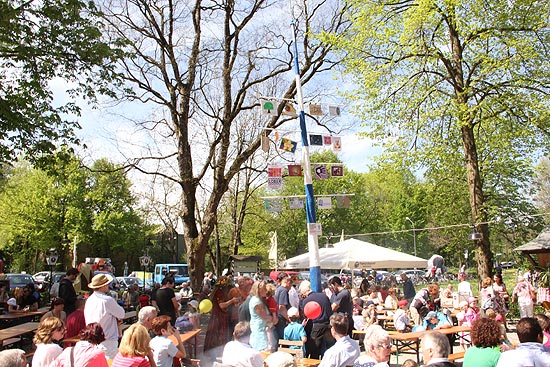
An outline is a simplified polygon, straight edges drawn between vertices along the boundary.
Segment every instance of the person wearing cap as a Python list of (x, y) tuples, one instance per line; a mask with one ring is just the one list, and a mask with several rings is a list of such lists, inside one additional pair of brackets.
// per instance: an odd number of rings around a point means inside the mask
[(79, 274), (78, 269), (72, 268), (67, 271), (65, 276), (59, 283), (58, 297), (63, 299), (65, 303), (64, 310), (67, 316), (74, 312), (76, 308), (76, 303), (77, 295), (73, 284)]
[(198, 311), (199, 306), (199, 302), (196, 300), (191, 300), (188, 304), (188, 311), (184, 314), (188, 317), (194, 328), (195, 329), (199, 329), (200, 327), (200, 315)]
[(398, 301), (398, 308), (395, 312), (393, 316), (393, 320), (394, 326), (397, 331), (401, 333), (406, 332), (410, 330), (410, 320), (409, 316), (407, 312), (408, 308), (408, 303), (406, 299)]
[(371, 300), (370, 300), (366, 302), (362, 312), (364, 323), (363, 325), (363, 329), (365, 329), (369, 326), (375, 324), (377, 324), (378, 320), (377, 315), (376, 304)]
[(424, 317), (424, 327), (428, 330), (437, 330), (441, 329), (450, 328), (452, 325), (446, 315), (441, 312), (431, 311)]
[[(307, 337), (306, 332), (304, 327), (301, 323), (297, 322), (299, 319), (299, 312), (298, 308), (292, 307), (287, 312), (290, 322), (284, 329), (284, 335), (283, 339), (291, 341), (301, 341), (304, 343), (303, 352), (305, 354), (305, 344), (307, 341)], [(299, 346), (290, 346), (291, 349), (299, 349)]]
[(94, 276), (88, 287), (94, 291), (91, 296), (87, 299), (84, 309), (85, 320), (87, 325), (94, 322), (99, 323), (103, 329), (105, 336), (105, 340), (99, 345), (104, 351), (107, 359), (113, 359), (118, 352), (118, 341), (119, 335), (118, 320), (122, 320), (125, 315), (125, 311), (109, 294), (109, 286), (114, 278), (108, 274), (101, 273)]
[(193, 297), (193, 291), (192, 289), (187, 282), (183, 282), (180, 287), (179, 293), (181, 298), (180, 299), (180, 303), (182, 306), (182, 310), (186, 310), (189, 302)]

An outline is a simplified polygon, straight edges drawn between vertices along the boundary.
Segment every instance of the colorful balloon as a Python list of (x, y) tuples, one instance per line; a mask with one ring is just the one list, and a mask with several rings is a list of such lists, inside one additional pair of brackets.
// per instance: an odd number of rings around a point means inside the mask
[(203, 299), (199, 304), (199, 313), (206, 313), (210, 312), (213, 306), (211, 301), (208, 299)]
[(321, 307), (318, 303), (314, 301), (310, 301), (305, 305), (304, 309), (304, 313), (306, 317), (313, 320), (314, 319), (318, 318), (321, 314), (322, 310), (321, 311)]

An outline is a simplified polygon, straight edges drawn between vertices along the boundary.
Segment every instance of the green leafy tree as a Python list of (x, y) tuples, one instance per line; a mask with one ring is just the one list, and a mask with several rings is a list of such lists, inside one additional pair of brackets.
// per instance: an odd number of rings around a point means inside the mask
[(367, 121), (369, 135), (384, 142), (387, 154), (393, 156), (395, 162), (429, 170), (440, 165), (456, 168), (451, 171), (463, 179), (468, 192), (471, 221), (477, 224), (477, 229), (484, 238), (476, 243), (476, 257), (479, 277), (483, 278), (491, 274), (491, 246), (488, 222), (500, 201), (491, 195), (499, 196), (509, 188), (521, 186), (531, 177), (528, 173), (533, 153), (548, 145), (549, 118), (548, 99), (550, 82), (548, 17), (550, 4), (534, 0), (518, 1), (411, 1), (397, 2), (352, 0), (348, 2), (350, 6), (349, 16), (353, 25), (344, 36), (326, 34), (325, 39), (346, 52), (348, 71), (360, 85), (352, 97), (362, 101), (358, 111)]
[(34, 168), (23, 162), (14, 167), (0, 193), (0, 243), (3, 250), (11, 256), (11, 270), (41, 270), (45, 253), (51, 248), (56, 248), (62, 256), (65, 267), (71, 262), (73, 242), (77, 243), (79, 261), (86, 257), (112, 257), (117, 265), (127, 260), (136, 263), (144, 242), (147, 229), (138, 213), (134, 208), (135, 201), (130, 192), (130, 183), (122, 169), (104, 159), (96, 161), (90, 170), (83, 167), (79, 159), (63, 152), (56, 156), (48, 171)]
[(94, 2), (75, 0), (47, 0), (43, 1), (3, 0), (0, 4), (0, 77), (0, 162), (9, 161), (22, 151), (29, 158), (45, 158), (43, 154), (55, 151), (59, 143), (78, 143), (73, 130), (80, 127), (77, 121), (70, 121), (67, 116), (79, 114), (80, 108), (73, 99), (66, 103), (55, 101), (50, 82), (60, 78), (69, 86), (67, 92), (68, 96), (85, 98), (93, 101), (97, 95), (102, 93), (111, 94), (108, 89), (109, 83), (115, 80), (114, 61), (120, 55), (116, 43), (103, 41), (103, 29)]

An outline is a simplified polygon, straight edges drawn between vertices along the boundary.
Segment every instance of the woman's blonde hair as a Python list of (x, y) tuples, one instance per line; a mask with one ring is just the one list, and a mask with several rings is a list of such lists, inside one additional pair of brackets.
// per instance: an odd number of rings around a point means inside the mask
[(261, 281), (256, 281), (252, 286), (250, 291), (250, 295), (258, 297), (262, 297), (260, 295), (261, 288), (262, 289), (266, 286), (267, 282), (264, 280), (259, 280)]
[(64, 326), (63, 322), (59, 318), (55, 317), (48, 317), (43, 319), (40, 323), (33, 339), (34, 344), (47, 344), (51, 343), (52, 339), (52, 335), (55, 330), (59, 328), (63, 328)]
[(120, 344), (119, 348), (119, 352), (125, 357), (144, 356), (148, 355), (150, 351), (149, 342), (150, 344), (150, 337), (148, 332), (146, 328), (139, 324), (132, 324), (123, 334)]
[(270, 283), (267, 283), (266, 288), (267, 286), (267, 291), (266, 296), (269, 297), (273, 297), (275, 293), (276, 289), (275, 285)]

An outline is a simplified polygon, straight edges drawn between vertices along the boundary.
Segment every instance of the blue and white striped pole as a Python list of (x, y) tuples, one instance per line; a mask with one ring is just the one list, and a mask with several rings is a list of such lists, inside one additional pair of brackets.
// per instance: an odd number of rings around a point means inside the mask
[(314, 292), (321, 292), (320, 265), (318, 243), (318, 235), (316, 229), (312, 229), (310, 225), (316, 223), (316, 214), (313, 188), (312, 183), (311, 166), (309, 155), (309, 145), (306, 124), (299, 65), (298, 59), (297, 34), (297, 26), (296, 21), (292, 20), (293, 32), (294, 67), (296, 76), (296, 97), (299, 113), (300, 126), (302, 141), (302, 157), (306, 202), (306, 212), (308, 232), (308, 247), (310, 258), (310, 277), (311, 287)]

